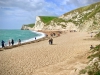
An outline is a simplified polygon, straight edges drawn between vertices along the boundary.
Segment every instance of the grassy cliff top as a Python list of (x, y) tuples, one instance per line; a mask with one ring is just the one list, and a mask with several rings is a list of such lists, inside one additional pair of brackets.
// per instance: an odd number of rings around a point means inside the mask
[(52, 16), (39, 16), (44, 23), (46, 23), (58, 17)]
[(24, 26), (27, 26), (31, 28), (34, 27), (35, 24), (31, 23), (33, 24), (28, 24)]

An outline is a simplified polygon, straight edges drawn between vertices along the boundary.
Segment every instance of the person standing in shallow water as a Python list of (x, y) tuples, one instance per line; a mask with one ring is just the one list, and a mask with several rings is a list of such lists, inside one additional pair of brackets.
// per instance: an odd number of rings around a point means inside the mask
[(12, 42), (12, 47), (14, 44), (14, 40), (12, 38), (11, 44)]
[(19, 38), (18, 44), (20, 45), (21, 44), (21, 40)]
[(36, 41), (36, 36), (35, 39)]

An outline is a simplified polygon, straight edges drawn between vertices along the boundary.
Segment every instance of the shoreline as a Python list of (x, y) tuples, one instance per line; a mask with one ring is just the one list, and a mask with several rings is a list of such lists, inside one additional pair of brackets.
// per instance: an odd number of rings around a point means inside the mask
[[(65, 74), (69, 75), (72, 71), (77, 73), (78, 69), (83, 68), (81, 64), (87, 64), (88, 60), (87, 58), (89, 54), (90, 45), (92, 44), (93, 46), (99, 44), (99, 41), (92, 40), (88, 40), (90, 38), (91, 38), (89, 34), (86, 33), (88, 32), (79, 32), (71, 33), (69, 32), (65, 34), (63, 32), (60, 37), (54, 37), (53, 40), (54, 40), (52, 45), (49, 44), (48, 39), (50, 38), (43, 38), (42, 40), (34, 41), (36, 42), (31, 42), (25, 45), (24, 45), (14, 48), (3, 51), (0, 52), (0, 62), (1, 60), (0, 67), (0, 71), (1, 75), (23, 75), (48, 75), (62, 75), (60, 74), (67, 75)], [(70, 75), (73, 75), (76, 73), (74, 73)], [(49, 33), (48, 31), (47, 33)], [(86, 38), (87, 40), (85, 40)], [(42, 42), (39, 42), (40, 41)]]
[(41, 40), (46, 37), (45, 34), (45, 33), (34, 31), (29, 30), (32, 32), (36, 32), (34, 33), (38, 34), (42, 36), (36, 36), (36, 41), (35, 38), (27, 39), (29, 40), (24, 40), (20, 43), (22, 44), (18, 44), (18, 42), (14, 42), (16, 43), (12, 46), (13, 45), (9, 46), (8, 47), (8, 43), (5, 47), (6, 48), (2, 48), (2, 46), (0, 46), (0, 50), (5, 49), (9, 49), (23, 45), (29, 44), (37, 41)]
[[(34, 38), (27, 40), (21, 42), (21, 44), (18, 44), (17, 42), (12, 46), (8, 46), (8, 45), (4, 48), (0, 47), (0, 51), (4, 50), (5, 49), (10, 49), (24, 45), (38, 42), (45, 40), (47, 40), (52, 37), (52, 38), (60, 36), (57, 34), (61, 34), (63, 32), (61, 31), (57, 31), (47, 30), (35, 31), (29, 30), (31, 31), (37, 33), (35, 34), (40, 34), (42, 36), (38, 36), (37, 35), (36, 40)], [(55, 36), (50, 35), (52, 34), (55, 33)], [(47, 35), (49, 36), (46, 36)]]

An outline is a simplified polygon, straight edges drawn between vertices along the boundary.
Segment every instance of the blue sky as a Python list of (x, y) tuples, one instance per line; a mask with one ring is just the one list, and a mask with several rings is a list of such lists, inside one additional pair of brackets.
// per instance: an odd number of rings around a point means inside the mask
[(19, 29), (23, 26), (22, 25), (26, 24), (35, 23), (35, 20), (36, 16), (61, 16), (61, 15), (77, 8), (88, 5), (93, 3), (100, 2), (100, 0), (0, 0), (0, 29)]

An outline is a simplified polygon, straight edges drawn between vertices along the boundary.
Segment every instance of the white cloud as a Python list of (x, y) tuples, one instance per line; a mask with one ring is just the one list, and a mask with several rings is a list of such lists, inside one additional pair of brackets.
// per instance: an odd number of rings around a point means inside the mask
[(32, 11), (38, 10), (42, 8), (45, 4), (45, 1), (43, 0), (39, 1), (41, 0), (4, 0), (0, 1), (0, 6), (3, 7), (17, 7), (25, 10)]
[(35, 22), (36, 15), (37, 16), (59, 16), (65, 13), (78, 7), (87, 5), (92, 3), (99, 2), (100, 0), (82, 0), (84, 1), (80, 0), (0, 0), (0, 17), (2, 17), (2, 23), (4, 19), (4, 23), (6, 18), (7, 19), (11, 18), (11, 22), (12, 21), (12, 17), (19, 22), (21, 21), (21, 25), (25, 23), (30, 23)]

